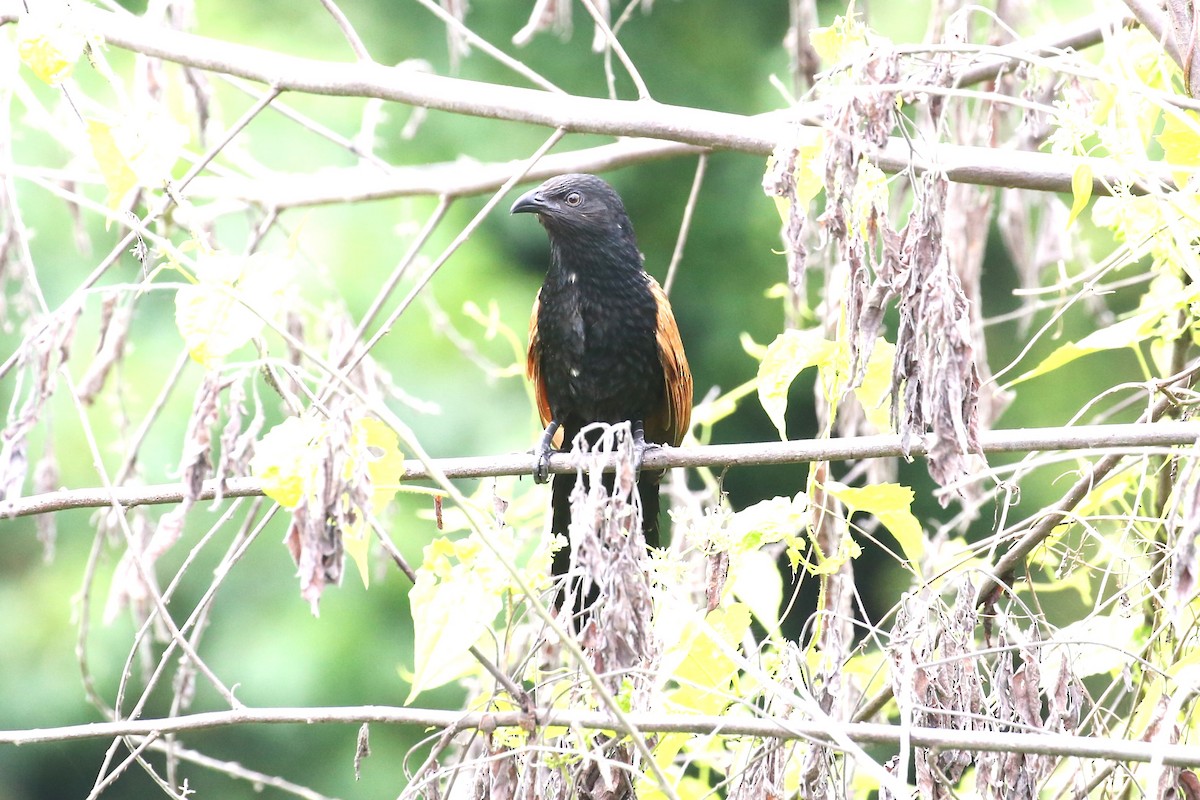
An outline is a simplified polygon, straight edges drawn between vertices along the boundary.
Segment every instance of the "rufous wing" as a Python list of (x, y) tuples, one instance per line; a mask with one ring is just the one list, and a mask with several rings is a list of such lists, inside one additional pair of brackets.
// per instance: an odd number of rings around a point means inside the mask
[(677, 446), (681, 443), (689, 428), (693, 396), (693, 381), (675, 318), (669, 300), (660, 285), (650, 277), (650, 287), (655, 298), (657, 307), (657, 340), (660, 359), (663, 370), (665, 387), (665, 407), (645, 421), (648, 440)]

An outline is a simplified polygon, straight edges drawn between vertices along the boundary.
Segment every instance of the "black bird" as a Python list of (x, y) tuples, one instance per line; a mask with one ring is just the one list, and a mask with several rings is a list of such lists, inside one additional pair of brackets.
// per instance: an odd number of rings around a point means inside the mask
[[(540, 418), (546, 427), (539, 446), (535, 480), (547, 480), (547, 459), (556, 440), (569, 446), (581, 429), (592, 423), (631, 423), (639, 449), (648, 443), (678, 446), (689, 427), (693, 392), (692, 378), (671, 306), (660, 285), (645, 271), (630, 220), (619, 195), (604, 180), (588, 174), (567, 174), (551, 179), (518, 198), (510, 213), (535, 213), (548, 234), (551, 251), (550, 267), (534, 305), (530, 325), (527, 374), (534, 386)], [(643, 533), (648, 545), (659, 546), (659, 472), (641, 472), (637, 483), (643, 511)], [(570, 497), (576, 476), (562, 473), (552, 479), (552, 531), (569, 539)], [(558, 577), (569, 572), (570, 547), (557, 551), (552, 572)]]

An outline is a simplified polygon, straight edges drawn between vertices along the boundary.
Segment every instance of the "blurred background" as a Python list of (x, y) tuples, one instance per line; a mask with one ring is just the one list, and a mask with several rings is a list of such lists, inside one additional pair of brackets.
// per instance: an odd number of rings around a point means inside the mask
[[(501, 337), (490, 339), (463, 309), (472, 302), (524, 338), (529, 312), (548, 259), (545, 233), (530, 219), (507, 216), (515, 190), (452, 257), (373, 353), (410, 400), (393, 404), (433, 456), (488, 455), (529, 449), (540, 431), (512, 347)], [(408, 582), (380, 558), (369, 592), (353, 572), (322, 598), (318, 619), (299, 597), (280, 514), (228, 576), (204, 636), (209, 662), (248, 706), (401, 704), (409, 691), (403, 672), (412, 667)], [(134, 625), (127, 613), (103, 625), (102, 604), (120, 550), (96, 538), (97, 513), (59, 512), (53, 548), (42, 542), (33, 518), (0, 522), (0, 729), (27, 729), (100, 719), (87, 702), (75, 653), (81, 614), (89, 618), (87, 654), (98, 694), (112, 702)], [(785, 326), (784, 304), (767, 293), (785, 278), (777, 210), (761, 190), (764, 158), (718, 152), (711, 157), (671, 297), (695, 378), (697, 400), (753, 379), (758, 365), (739, 343), (743, 333), (765, 345)], [(783, 40), (789, 24), (788, 0), (661, 0), (631, 16), (619, 36), (657, 101), (751, 115), (785, 106), (791, 78)], [(308, 307), (343, 307), (358, 320), (435, 205), (431, 198), (400, 199), (286, 211), (263, 247), (298, 250), (294, 282)], [(188, 745), (263, 773), (281, 775), (331, 797), (392, 797), (403, 787), (403, 760), (422, 732), (376, 724), (360, 781), (352, 780), (356, 728), (330, 726), (235, 729), (187, 736)], [(524, 159), (550, 135), (543, 128), (430, 112), (417, 121), (411, 108), (384, 104), (375, 153), (393, 165)], [(151, 292), (137, 304), (121, 393), (106, 393), (86, 412), (102, 441), (119, 443), (101, 454), (111, 470), (181, 352), (171, 292)], [(34, 181), (16, 180), (17, 198), (47, 303), (58, 308), (124, 232), (89, 213), (75, 219), (68, 205)], [(344, 0), (341, 6), (378, 63), (424, 60), (437, 73), (490, 82), (527, 84), (478, 50), (451, 59), (444, 24), (420, 4), (406, 0)], [(195, 0), (195, 33), (313, 59), (349, 60), (354, 56), (319, 2)], [(465, 17), (472, 30), (573, 94), (606, 96), (604, 59), (591, 50), (592, 24), (577, 6), (572, 30), (542, 32), (520, 49), (511, 40), (530, 18), (532, 0), (476, 0)], [(687, 156), (605, 173), (627, 202), (650, 273), (664, 278), (697, 163)], [(88, 797), (108, 745), (107, 741), (0, 748), (0, 800)], [(254, 120), (224, 155), (282, 173), (353, 166), (355, 157), (270, 110)], [(1032, 385), (998, 424), (1004, 427), (1060, 424), (1135, 362), (1119, 354), (1077, 362), (1047, 386)], [(60, 394), (31, 438), (31, 463), (49, 446), (57, 455), (62, 487), (96, 486), (98, 478), (73, 405)], [(150, 484), (177, 480), (180, 442), (202, 370), (191, 363), (141, 453), (141, 478)], [(729, 471), (722, 483), (732, 509), (804, 489), (806, 469), (796, 466)], [(434, 532), (427, 499), (400, 497), (388, 522), (393, 537), (414, 565)], [(13, 108), (12, 157), (20, 165), (62, 169), (81, 157), (24, 123)], [(869, 3), (869, 25), (896, 41), (919, 41), (926, 31), (928, 3)], [(286, 95), (283, 101), (348, 138), (359, 130), (365, 100)], [(859, 567), (869, 615), (890, 607), (908, 579), (868, 546)], [(778, 435), (752, 395), (712, 430), (713, 443), (771, 441)], [(0, 32), (3, 80), (16, 79), (61, 125), (76, 125), (58, 92), (16, 66), (11, 27)], [(1017, 279), (999, 242), (989, 240), (985, 291), (990, 315), (1012, 310)], [(285, 796), (201, 769), (187, 768), (189, 786), (201, 797)], [(917, 487), (916, 515), (931, 529), (954, 513), (934, 503), (925, 467), (902, 464), (898, 481)], [(176, 601), (188, 609), (206, 588), (230, 532), (218, 547), (199, 550)], [(797, 439), (816, 433), (810, 374), (792, 387), (788, 434)], [(440, 253), (487, 199), (457, 201), (423, 253), (428, 260)], [(99, 330), (99, 302), (87, 303), (70, 363), (76, 377), (85, 370)], [(988, 329), (992, 367), (1006, 365), (1022, 348), (1016, 323)], [(220, 514), (204, 507), (192, 514), (183, 540), (166, 561), (176, 567)], [(159, 791), (139, 768), (131, 768), (103, 793), (109, 798), (138, 798)], [(240, 91), (212, 80), (216, 113), (228, 123), (254, 102)], [(232, 251), (246, 246), (250, 229), (243, 217), (221, 219), (215, 234)], [(1064, 317), (1058, 337), (1069, 340), (1095, 326), (1096, 307)], [(0, 336), (0, 356), (7, 357), (23, 338), (12, 308)], [(421, 696), (422, 705), (458, 708), (462, 694), (452, 686)], [(137, 283), (140, 267), (128, 256), (101, 284)], [(104, 103), (104, 87), (82, 62), (75, 77), (95, 102)], [(95, 547), (96, 590), (87, 609), (79, 601), (85, 570)], [(1054, 496), (1055, 487), (1030, 484), (1020, 502), (1034, 509)], [(111, 47), (104, 54), (120, 76), (132, 73), (132, 57)], [(201, 680), (194, 709), (221, 708), (223, 703)], [(604, 143), (601, 137), (569, 135), (555, 152)], [(19, 391), (11, 375), (0, 382), (0, 400), (7, 409)], [(790, 622), (795, 636), (814, 600), (805, 594)], [(821, 24), (844, 12), (842, 3), (822, 2)], [(971, 535), (987, 535), (995, 524), (985, 511)], [(636, 97), (618, 64), (618, 96)], [(1066, 18), (1090, 4), (1051, 3)], [(1102, 313), (1126, 308), (1130, 299), (1115, 295)], [(87, 186), (83, 193), (102, 202), (103, 187)], [(169, 713), (165, 700), (144, 713)]]

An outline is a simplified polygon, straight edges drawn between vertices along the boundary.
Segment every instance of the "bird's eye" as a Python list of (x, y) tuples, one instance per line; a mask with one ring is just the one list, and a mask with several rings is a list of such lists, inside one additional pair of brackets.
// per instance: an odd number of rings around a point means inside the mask
[(565, 201), (568, 206), (577, 207), (582, 203), (583, 199), (582, 194), (576, 191), (572, 191), (565, 197)]

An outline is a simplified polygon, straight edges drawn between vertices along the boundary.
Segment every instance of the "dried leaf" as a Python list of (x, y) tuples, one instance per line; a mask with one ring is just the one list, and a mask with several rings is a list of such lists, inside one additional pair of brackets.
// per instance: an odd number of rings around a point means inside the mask
[(219, 420), (220, 408), (220, 394), (236, 381), (234, 377), (210, 371), (205, 376), (195, 396), (193, 410), (184, 440), (179, 471), (185, 488), (185, 496), (190, 500), (198, 499), (213, 462), (213, 429)]
[[(56, 385), (58, 371), (68, 358), (82, 308), (80, 303), (69, 303), (48, 319), (44, 327), (21, 354), (18, 364), (31, 375), (26, 381), (28, 388), (17, 412), (10, 415), (7, 426), (0, 433), (0, 500), (14, 500), (20, 498), (28, 465), (27, 456), (27, 436), (40, 418)], [(14, 399), (13, 407), (19, 406)]]
[(111, 369), (123, 358), (133, 311), (133, 303), (118, 304), (120, 297), (115, 291), (106, 295), (102, 301), (100, 330), (101, 334), (96, 353), (83, 377), (78, 381), (77, 388), (81, 400), (87, 404), (91, 404), (103, 386)]

